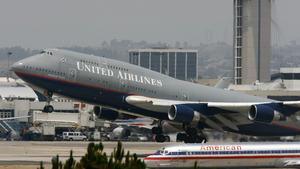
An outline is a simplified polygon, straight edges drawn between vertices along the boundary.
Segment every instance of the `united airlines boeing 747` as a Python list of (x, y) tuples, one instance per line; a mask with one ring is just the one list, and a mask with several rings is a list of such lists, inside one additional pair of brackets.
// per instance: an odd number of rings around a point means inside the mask
[(100, 118), (115, 120), (121, 114), (128, 114), (136, 116), (149, 117), (158, 121), (158, 126), (152, 129), (158, 142), (163, 142), (165, 139), (162, 128), (162, 122), (166, 122), (184, 132), (178, 134), (178, 139), (187, 142), (201, 142), (207, 140), (201, 131), (205, 128), (210, 128), (222, 131), (227, 131), (250, 135), (263, 136), (281, 136), (296, 135), (300, 134), (300, 124), (296, 118), (297, 113), (300, 109), (300, 101), (290, 101), (282, 102), (268, 99), (201, 85), (189, 82), (178, 80), (163, 74), (130, 64), (106, 58), (58, 49), (47, 49), (38, 54), (22, 60), (12, 65), (12, 70), (22, 79), (35, 89), (43, 92), (48, 98), (48, 102), (44, 109), (45, 112), (52, 112), (54, 108), (50, 104), (51, 97), (54, 93), (68, 97), (95, 105), (94, 110), (95, 114)]

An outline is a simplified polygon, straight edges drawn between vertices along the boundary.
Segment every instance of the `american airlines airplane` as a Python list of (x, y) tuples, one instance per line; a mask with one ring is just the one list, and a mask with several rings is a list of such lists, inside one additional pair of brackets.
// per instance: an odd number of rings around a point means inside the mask
[(144, 158), (144, 162), (145, 162), (148, 168), (194, 168), (195, 164), (198, 167), (216, 167), (221, 168), (236, 167), (240, 168), (249, 167), (279, 167), (281, 168), (286, 167), (290, 168), (295, 167), (300, 167), (300, 143), (273, 143), (265, 142), (263, 143), (254, 143), (214, 144), (189, 144), (164, 147), (159, 150), (154, 154)]
[(201, 131), (205, 128), (210, 128), (221, 131), (227, 131), (250, 135), (263, 136), (287, 136), (300, 134), (300, 124), (296, 118), (297, 113), (300, 109), (300, 101), (277, 101), (226, 90), (206, 86), (176, 79), (147, 69), (123, 62), (102, 57), (58, 49), (47, 49), (38, 54), (14, 63), (11, 67), (15, 74), (29, 84), (32, 88), (45, 94), (48, 98), (47, 104), (44, 108), (44, 112), (51, 112), (55, 109), (50, 104), (51, 97), (54, 93), (95, 105), (94, 110), (95, 114), (100, 118), (114, 120), (121, 114), (127, 114), (142, 117), (149, 117), (159, 122), (158, 125), (151, 130), (156, 136), (156, 141), (164, 143), (165, 139), (161, 123), (166, 122), (184, 132), (178, 133), (177, 139), (190, 143), (206, 141), (206, 137)]

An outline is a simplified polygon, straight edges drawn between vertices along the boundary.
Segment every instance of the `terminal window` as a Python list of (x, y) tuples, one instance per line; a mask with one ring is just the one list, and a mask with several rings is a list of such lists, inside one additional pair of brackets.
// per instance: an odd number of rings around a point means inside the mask
[(149, 68), (149, 63), (150, 53), (148, 52), (141, 52), (140, 55), (140, 66), (144, 67), (145, 68)]

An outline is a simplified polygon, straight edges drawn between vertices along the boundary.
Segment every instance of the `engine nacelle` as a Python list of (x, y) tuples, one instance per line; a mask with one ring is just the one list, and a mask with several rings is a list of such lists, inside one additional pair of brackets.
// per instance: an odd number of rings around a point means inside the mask
[(97, 106), (94, 106), (94, 112), (97, 117), (101, 119), (107, 120), (111, 120), (111, 121), (115, 120), (119, 117), (119, 113), (118, 112), (111, 109), (101, 107)]
[(200, 113), (187, 106), (183, 105), (172, 105), (168, 112), (168, 116), (169, 120), (178, 122), (183, 123), (190, 123), (199, 122), (200, 120)]
[(271, 107), (267, 105), (252, 105), (249, 110), (248, 115), (249, 120), (254, 121), (266, 123), (271, 123), (273, 121), (279, 121), (284, 119), (284, 116), (282, 114)]

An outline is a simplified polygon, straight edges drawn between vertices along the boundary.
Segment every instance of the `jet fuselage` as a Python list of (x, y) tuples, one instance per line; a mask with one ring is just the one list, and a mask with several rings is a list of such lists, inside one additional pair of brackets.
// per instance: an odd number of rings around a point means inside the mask
[[(151, 70), (127, 63), (106, 58), (58, 49), (49, 49), (37, 55), (22, 60), (16, 63), (12, 67), (13, 71), (22, 79), (33, 86), (81, 101), (96, 105), (101, 105), (132, 113), (140, 116), (144, 116), (162, 120), (169, 120), (167, 112), (162, 112), (155, 110), (142, 109), (138, 107), (128, 104), (125, 99), (129, 96), (136, 95), (162, 99), (186, 101), (215, 102), (234, 102), (238, 103), (249, 102), (272, 102), (272, 100), (240, 93), (206, 86), (176, 79), (170, 77)], [(248, 121), (248, 123), (243, 123), (239, 125), (239, 133), (254, 135), (291, 135), (300, 134), (300, 130), (288, 128), (276, 125), (259, 123)], [(229, 127), (224, 130), (232, 131)]]

